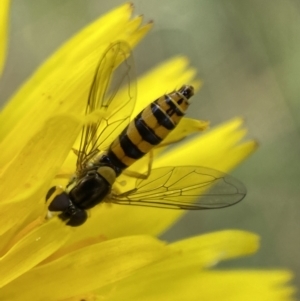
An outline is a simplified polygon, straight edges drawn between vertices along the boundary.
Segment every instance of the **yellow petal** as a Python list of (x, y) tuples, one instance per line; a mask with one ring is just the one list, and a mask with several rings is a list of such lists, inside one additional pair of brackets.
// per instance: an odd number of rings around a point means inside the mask
[(218, 261), (252, 253), (257, 249), (258, 237), (251, 233), (242, 231), (230, 230), (207, 234), (170, 244), (170, 248), (175, 251), (167, 258), (155, 264), (138, 271), (133, 275), (117, 283), (98, 290), (94, 292), (94, 296), (101, 296), (110, 300), (121, 300), (124, 295), (130, 300), (224, 300), (293, 300), (292, 296), (294, 289), (285, 283), (291, 279), (291, 273), (284, 271), (248, 271), (244, 270), (234, 271), (217, 271), (219, 270), (208, 271), (200, 268), (212, 266)]
[[(40, 130), (30, 140), (16, 157), (8, 169), (5, 173), (5, 177), (1, 179), (2, 183), (0, 192), (4, 197), (3, 203), (8, 202), (13, 198), (21, 195), (36, 185), (36, 182), (42, 182), (46, 178), (53, 177), (63, 162), (67, 154), (78, 134), (83, 123), (80, 119), (72, 115), (62, 114), (48, 120)], [(14, 184), (18, 182), (18, 186)]]
[(170, 151), (159, 157), (154, 162), (154, 166), (166, 166), (173, 165), (178, 166), (182, 165), (197, 166), (202, 166), (211, 168), (226, 172), (234, 167), (249, 156), (257, 148), (257, 143), (254, 141), (243, 143), (241, 142), (246, 133), (246, 129), (240, 128), (244, 121), (240, 118), (235, 118), (225, 123), (213, 128), (202, 135), (199, 135), (183, 144), (178, 145)]
[(2, 0), (0, 3), (0, 76), (2, 73), (6, 56), (7, 41), (8, 23), (10, 0)]
[(158, 147), (160, 148), (161, 146), (165, 145), (169, 145), (172, 143), (178, 142), (183, 139), (184, 139), (189, 135), (194, 133), (198, 133), (208, 129), (209, 123), (208, 121), (205, 121), (188, 118), (183, 118), (175, 129), (171, 131), (168, 135)]
[(16, 157), (4, 174), (1, 179), (2, 184), (0, 190), (3, 197), (0, 207), (2, 212), (10, 211), (14, 213), (2, 216), (0, 223), (0, 228), (3, 232), (22, 220), (29, 214), (35, 214), (35, 218), (43, 211), (45, 206), (44, 199), (51, 180), (58, 171), (75, 140), (83, 123), (80, 119), (76, 118), (73, 115), (63, 114), (48, 120), (44, 125), (30, 140)]
[(135, 275), (121, 282), (117, 285), (109, 286), (104, 289), (98, 290), (96, 296), (109, 299), (111, 301), (123, 300), (124, 296), (128, 297), (128, 300), (159, 301), (169, 300), (176, 301), (186, 300), (193, 301), (210, 301), (214, 300), (231, 301), (250, 301), (254, 300), (263, 301), (289, 301), (296, 300), (293, 296), (296, 290), (286, 283), (292, 278), (291, 272), (274, 270), (275, 271), (247, 271), (243, 270), (235, 271), (218, 271), (200, 272), (194, 269), (178, 269), (180, 270), (158, 271), (142, 270)]
[[(128, 43), (134, 44), (144, 36), (150, 29), (152, 25), (147, 25), (141, 28), (132, 25), (130, 18), (132, 7), (130, 4), (125, 4), (102, 17), (83, 30), (71, 39), (47, 60), (23, 86), (9, 102), (0, 115), (0, 121), (1, 125), (0, 134), (1, 141), (0, 145), (3, 150), (0, 160), (0, 166), (3, 166), (10, 161), (12, 154), (17, 154), (29, 139), (44, 122), (54, 114), (58, 112), (62, 113), (69, 112), (76, 114), (81, 114), (84, 110), (95, 69), (103, 52), (111, 42), (125, 38)], [(10, 144), (10, 148), (4, 147)]]
[[(241, 256), (249, 255), (254, 253), (258, 250), (259, 244), (259, 237), (252, 233), (244, 231), (234, 230), (224, 230), (186, 239), (170, 244), (171, 248), (179, 252), (180, 260), (174, 256), (171, 266), (178, 268), (180, 267), (195, 266), (204, 268), (208, 268), (216, 264), (221, 261)], [(168, 269), (167, 265), (165, 269)]]
[[(61, 228), (61, 223), (57, 221), (53, 221), (52, 224), (45, 224), (31, 232), (13, 246), (1, 259), (1, 273), (0, 287), (2, 287), (16, 278), (30, 270), (35, 266), (54, 252), (64, 244), (68, 237), (68, 231), (67, 227)], [(57, 240), (57, 232), (63, 235)]]
[[(4, 300), (58, 300), (85, 293), (118, 281), (132, 274), (138, 269), (158, 261), (167, 256), (169, 252), (162, 242), (150, 237), (144, 236), (133, 236), (91, 245), (59, 258), (49, 263), (35, 267), (19, 278), (2, 288), (0, 297)], [(51, 235), (52, 240), (59, 240)], [(60, 232), (57, 230), (56, 234)]]

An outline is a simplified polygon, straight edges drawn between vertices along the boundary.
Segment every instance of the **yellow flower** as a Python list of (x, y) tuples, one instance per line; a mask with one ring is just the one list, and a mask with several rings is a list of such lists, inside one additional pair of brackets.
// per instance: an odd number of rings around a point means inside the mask
[[(292, 300), (293, 288), (282, 285), (292, 277), (288, 271), (229, 271), (212, 269), (219, 261), (253, 253), (258, 247), (258, 236), (243, 231), (231, 230), (208, 234), (170, 244), (166, 244), (153, 237), (166, 229), (182, 215), (182, 211), (120, 206), (97, 206), (92, 212), (87, 223), (77, 228), (66, 227), (57, 217), (45, 221), (45, 194), (52, 184), (65, 184), (65, 180), (53, 178), (59, 173), (72, 170), (76, 159), (71, 150), (83, 124), (95, 116), (82, 116), (94, 70), (101, 54), (112, 41), (124, 40), (132, 47), (145, 36), (153, 24), (141, 25), (142, 17), (131, 18), (132, 6), (127, 3), (109, 13), (86, 28), (69, 41), (42, 65), (9, 102), (0, 115), (1, 178), (0, 187), (1, 202), (0, 206), (1, 260), (0, 299), (5, 300), (140, 300), (246, 300), (250, 299), (265, 300)], [(176, 131), (180, 137), (196, 132), (195, 138), (154, 159), (153, 167), (172, 165), (203, 165), (227, 172), (254, 151), (256, 144), (252, 141), (241, 143), (246, 131), (240, 128), (243, 120), (236, 118), (202, 136), (198, 132), (207, 127), (207, 123), (185, 118)], [(158, 96), (184, 83), (198, 83), (193, 80), (195, 73), (185, 57), (176, 57), (159, 66), (138, 80), (138, 100), (134, 114)], [(201, 146), (201, 157), (197, 154)]]
[(1, 40), (0, 49), (0, 73), (1, 75), (4, 65), (4, 64), (6, 53), (6, 44), (7, 38), (6, 39), (7, 32), (8, 21), (7, 23), (8, 16), (8, 12), (9, 8), (10, 0), (4, 0), (0, 2), (0, 42)]

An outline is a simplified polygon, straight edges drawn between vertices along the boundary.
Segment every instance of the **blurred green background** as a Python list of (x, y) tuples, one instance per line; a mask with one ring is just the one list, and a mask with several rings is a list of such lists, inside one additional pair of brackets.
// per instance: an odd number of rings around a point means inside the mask
[[(210, 231), (231, 228), (248, 230), (258, 233), (261, 237), (261, 249), (256, 255), (249, 258), (236, 260), (222, 265), (228, 267), (291, 268), (296, 273), (296, 285), (300, 279), (300, 263), (298, 259), (300, 247), (299, 197), (300, 193), (300, 141), (299, 137), (300, 115), (299, 101), (300, 89), (300, 0), (254, 0), (250, 1), (230, 0), (151, 0), (134, 1), (135, 14), (144, 14), (146, 21), (155, 20), (155, 27), (148, 37), (133, 51), (139, 74), (172, 55), (184, 54), (190, 57), (193, 66), (197, 68), (204, 83), (203, 89), (196, 96), (188, 116), (211, 121), (212, 126), (236, 116), (244, 116), (249, 130), (249, 137), (257, 139), (260, 143), (260, 147), (254, 155), (232, 173), (247, 186), (248, 194), (245, 200), (238, 205), (222, 210), (215, 210), (189, 213), (177, 224), (161, 237), (170, 241)], [(1, 103), (6, 101), (28, 76), (34, 72), (35, 68), (67, 39), (87, 24), (102, 14), (123, 2), (119, 0), (108, 1), (92, 0), (13, 0), (10, 21), (10, 37), (7, 63), (0, 83)]]

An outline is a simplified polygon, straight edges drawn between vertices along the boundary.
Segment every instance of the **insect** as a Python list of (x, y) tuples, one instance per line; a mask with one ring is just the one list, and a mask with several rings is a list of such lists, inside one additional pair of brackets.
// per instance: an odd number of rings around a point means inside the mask
[[(52, 187), (47, 193), (46, 200), (53, 198), (48, 207), (49, 212), (61, 212), (58, 216), (70, 226), (79, 226), (87, 220), (87, 210), (106, 200), (115, 204), (146, 206), (153, 207), (190, 210), (220, 208), (232, 205), (243, 199), (246, 194), (246, 190), (242, 183), (228, 175), (215, 170), (198, 166), (170, 166), (153, 169), (149, 169), (148, 174), (140, 177), (136, 176), (135, 188), (119, 193), (114, 190), (114, 183), (120, 174), (155, 147), (160, 145), (163, 140), (176, 126), (184, 115), (194, 93), (193, 87), (186, 85), (178, 90), (162, 96), (143, 109), (131, 122), (129, 118), (134, 108), (136, 95), (135, 80), (132, 58), (129, 46), (124, 41), (119, 41), (110, 45), (99, 62), (91, 87), (86, 108), (86, 115), (98, 109), (109, 110), (109, 114), (96, 122), (83, 127), (79, 149), (77, 153), (77, 165), (76, 172), (63, 192), (53, 197), (56, 188)], [(123, 102), (115, 101), (122, 96)]]

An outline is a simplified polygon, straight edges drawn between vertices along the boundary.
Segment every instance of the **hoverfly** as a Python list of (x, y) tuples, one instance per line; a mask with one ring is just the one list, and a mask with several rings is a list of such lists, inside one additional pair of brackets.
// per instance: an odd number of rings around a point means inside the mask
[[(110, 45), (99, 62), (91, 87), (86, 108), (86, 115), (98, 109), (109, 110), (109, 114), (95, 123), (84, 126), (82, 131), (80, 145), (77, 153), (77, 165), (76, 172), (63, 192), (53, 197), (56, 188), (52, 187), (47, 193), (46, 200), (53, 198), (48, 207), (49, 212), (61, 212), (58, 216), (70, 226), (79, 226), (87, 220), (87, 210), (105, 201), (119, 204), (190, 210), (220, 208), (232, 205), (242, 200), (246, 194), (245, 186), (237, 180), (221, 172), (212, 169), (196, 166), (163, 167), (149, 170), (148, 175), (143, 177), (136, 177), (135, 188), (121, 193), (115, 192), (114, 185), (117, 177), (135, 162), (151, 151), (155, 147), (159, 146), (169, 132), (173, 130), (184, 115), (194, 93), (193, 87), (186, 85), (178, 90), (162, 96), (143, 109), (132, 121), (128, 120), (134, 108), (136, 95), (135, 80), (131, 52), (129, 47), (124, 41), (119, 41)], [(125, 99), (121, 103), (115, 99), (119, 98)], [(197, 202), (197, 197), (202, 197)]]

